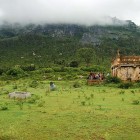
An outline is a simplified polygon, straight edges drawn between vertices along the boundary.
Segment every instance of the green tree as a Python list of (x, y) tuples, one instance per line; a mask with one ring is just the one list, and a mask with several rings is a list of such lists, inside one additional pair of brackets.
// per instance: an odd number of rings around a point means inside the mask
[(86, 64), (86, 66), (89, 66), (95, 56), (95, 52), (94, 49), (90, 48), (80, 48), (77, 52), (78, 57), (79, 57), (82, 61), (83, 59)]

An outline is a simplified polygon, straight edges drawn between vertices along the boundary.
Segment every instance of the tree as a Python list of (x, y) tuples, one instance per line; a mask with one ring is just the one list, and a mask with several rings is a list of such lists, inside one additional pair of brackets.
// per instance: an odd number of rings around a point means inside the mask
[(83, 60), (84, 60), (84, 61), (86, 64), (86, 66), (90, 66), (89, 65), (93, 59), (94, 56), (95, 58), (95, 54), (94, 49), (90, 48), (80, 48), (77, 52), (78, 56)]

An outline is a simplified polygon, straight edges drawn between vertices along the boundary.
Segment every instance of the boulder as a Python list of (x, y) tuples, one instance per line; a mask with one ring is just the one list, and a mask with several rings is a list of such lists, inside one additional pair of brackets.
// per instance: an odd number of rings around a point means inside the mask
[(8, 94), (9, 98), (10, 98), (13, 99), (11, 98), (23, 99), (30, 98), (31, 97), (31, 93), (27, 92), (13, 92)]

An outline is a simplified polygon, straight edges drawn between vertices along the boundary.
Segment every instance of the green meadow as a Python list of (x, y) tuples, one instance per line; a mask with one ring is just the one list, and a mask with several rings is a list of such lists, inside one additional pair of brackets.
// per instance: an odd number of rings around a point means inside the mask
[[(123, 83), (119, 78), (109, 76), (111, 72), (111, 63), (117, 54), (117, 50), (120, 50), (122, 56), (140, 56), (140, 26), (137, 26), (133, 21), (129, 20), (126, 21), (127, 24), (120, 24), (125, 22), (115, 18), (109, 18), (113, 23), (117, 23), (115, 26), (110, 24), (104, 26), (102, 25), (91, 25), (87, 26), (78, 24), (54, 24), (40, 23), (36, 24), (32, 23), (26, 24), (2, 22), (0, 20), (0, 140), (140, 140), (140, 80), (134, 83)], [(99, 74), (101, 79), (105, 79), (104, 83), (88, 85), (86, 80), (89, 75), (92, 71), (95, 75)], [(12, 99), (8, 97), (9, 93), (18, 91), (21, 92), (31, 92), (31, 97), (26, 99)], [(56, 87), (55, 91), (50, 91), (49, 86), (51, 81), (55, 83)], [(129, 75), (128, 70), (126, 75)]]
[[(18, 79), (20, 80), (0, 81), (0, 140), (140, 140), (140, 103), (139, 105), (140, 98), (140, 88), (121, 89), (115, 86), (110, 84), (106, 85), (103, 84), (90, 86), (86, 84), (86, 80), (72, 81), (54, 81), (57, 87), (55, 91), (49, 91), (49, 81), (45, 80), (38, 81), (34, 84), (30, 79)], [(13, 99), (9, 99), (8, 93), (14, 91), (27, 91), (32, 94), (31, 98), (24, 100)], [(81, 86), (73, 86), (78, 83)]]

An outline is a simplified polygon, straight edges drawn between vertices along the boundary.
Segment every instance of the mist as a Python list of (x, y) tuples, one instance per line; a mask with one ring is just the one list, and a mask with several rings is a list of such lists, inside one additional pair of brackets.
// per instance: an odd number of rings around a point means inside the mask
[(111, 18), (112, 17), (116, 17), (121, 20), (120, 24), (125, 24), (125, 20), (131, 20), (135, 22), (136, 24), (140, 25), (140, 1), (138, 0), (0, 0), (0, 22), (7, 21), (11, 23), (13, 23), (17, 22), (23, 24), (33, 23), (40, 24), (46, 23), (53, 24), (51, 23), (75, 24), (92, 25), (96, 24), (103, 25), (107, 25), (114, 24), (114, 23)]

